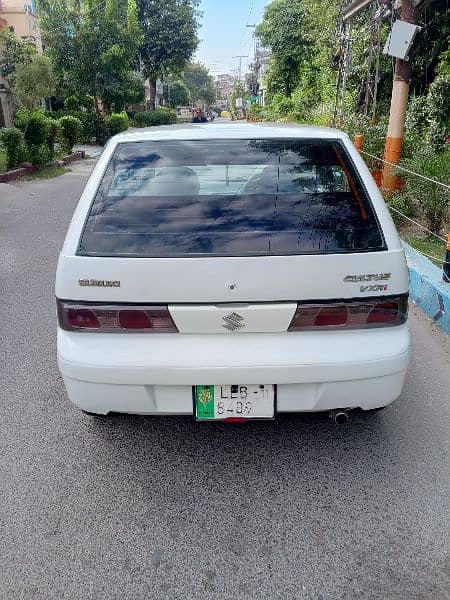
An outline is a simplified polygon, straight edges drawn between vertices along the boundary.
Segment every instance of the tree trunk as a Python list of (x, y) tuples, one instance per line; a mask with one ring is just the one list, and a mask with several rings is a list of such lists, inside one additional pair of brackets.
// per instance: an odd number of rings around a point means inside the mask
[(285, 86), (285, 93), (286, 97), (291, 98), (292, 94), (292, 92), (291, 79), (290, 74), (287, 78)]
[(148, 107), (150, 111), (151, 111), (155, 110), (156, 104), (156, 78), (150, 77), (149, 80), (149, 98)]

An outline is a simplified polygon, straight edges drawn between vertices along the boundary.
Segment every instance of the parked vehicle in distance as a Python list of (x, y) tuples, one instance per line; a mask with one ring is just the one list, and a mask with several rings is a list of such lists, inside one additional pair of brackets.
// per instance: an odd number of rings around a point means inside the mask
[(387, 207), (365, 164), (345, 133), (336, 130), (310, 127), (227, 124), (160, 127), (118, 135), (109, 142), (90, 177), (73, 216), (58, 263), (56, 285), (58, 316), (58, 363), (71, 402), (94, 415), (118, 412), (157, 415), (192, 415), (201, 420), (239, 420), (251, 418), (274, 418), (278, 413), (358, 408), (371, 410), (386, 406), (401, 394), (409, 358), (410, 339), (407, 320), (408, 274), (403, 250)]
[(177, 107), (176, 112), (177, 110), (177, 117), (180, 119), (191, 119), (194, 111), (195, 110), (191, 107), (185, 107), (179, 106), (181, 107)]

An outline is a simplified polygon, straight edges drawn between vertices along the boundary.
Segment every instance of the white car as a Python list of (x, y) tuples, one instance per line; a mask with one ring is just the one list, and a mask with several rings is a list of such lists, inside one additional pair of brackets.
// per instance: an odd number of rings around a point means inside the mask
[(200, 420), (272, 419), (279, 413), (334, 410), (339, 419), (351, 408), (371, 410), (386, 406), (401, 394), (410, 354), (410, 338), (407, 320), (408, 274), (403, 250), (386, 205), (366, 166), (346, 134), (336, 130), (311, 127), (241, 124), (157, 127), (116, 136), (109, 142), (91, 175), (75, 211), (59, 260), (56, 279), (58, 318), (58, 363), (70, 400), (86, 412), (102, 415), (115, 412), (155, 415), (193, 415)]

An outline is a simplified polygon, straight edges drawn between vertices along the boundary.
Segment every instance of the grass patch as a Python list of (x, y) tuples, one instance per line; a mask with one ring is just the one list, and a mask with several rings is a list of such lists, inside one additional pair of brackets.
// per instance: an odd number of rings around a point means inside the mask
[(430, 256), (436, 257), (437, 260), (430, 259), (435, 264), (440, 267), (442, 267), (446, 253), (446, 242), (438, 240), (437, 238), (430, 236), (422, 236), (407, 234), (403, 236), (404, 241), (420, 252), (421, 252)]
[(67, 173), (69, 169), (59, 166), (48, 166), (50, 167), (45, 167), (39, 170), (25, 175), (19, 178), (18, 181), (30, 181), (38, 179), (49, 179), (57, 177)]

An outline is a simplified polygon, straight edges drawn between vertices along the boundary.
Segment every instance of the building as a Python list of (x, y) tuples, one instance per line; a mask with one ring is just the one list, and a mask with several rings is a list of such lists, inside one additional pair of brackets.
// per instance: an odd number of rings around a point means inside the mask
[(253, 66), (253, 70), (256, 75), (258, 88), (257, 90), (260, 106), (266, 106), (266, 77), (270, 64), (270, 51), (266, 49), (256, 46)]
[(216, 97), (217, 105), (221, 108), (225, 109), (229, 107), (233, 88), (235, 81), (235, 77), (229, 74), (222, 74), (217, 76), (215, 81), (216, 91)]
[[(13, 117), (13, 111), (12, 96), (7, 82), (5, 78), (0, 75), (0, 127), (8, 127), (12, 125)], [(8, 25), (6, 19), (0, 16), (0, 31), (7, 28)]]
[[(25, 0), (21, 3), (20, 0), (0, 0), (0, 28), (8, 28), (18, 39), (27, 40), (34, 44), (38, 53), (42, 53), (43, 49), (41, 33), (36, 5), (36, 0)], [(11, 91), (7, 82), (4, 78), (0, 76), (0, 127), (8, 127), (12, 125), (14, 110), (13, 101)]]
[(0, 0), (0, 18), (6, 20), (8, 28), (15, 34), (18, 39), (27, 40), (31, 41), (35, 46), (38, 53), (42, 53), (43, 49), (41, 32), (39, 24), (39, 19), (37, 13), (36, 0), (30, 0), (22, 2), (19, 0)]

